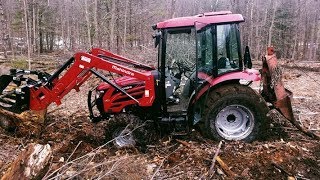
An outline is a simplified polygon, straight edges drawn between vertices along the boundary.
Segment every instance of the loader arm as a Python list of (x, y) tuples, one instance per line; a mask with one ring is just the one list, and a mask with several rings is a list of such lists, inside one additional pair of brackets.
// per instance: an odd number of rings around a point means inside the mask
[(91, 54), (104, 59), (115, 60), (113, 61), (122, 62), (128, 64), (135, 65), (133, 66), (140, 69), (149, 70), (155, 70), (155, 68), (150, 66), (145, 65), (133, 60), (131, 60), (127, 58), (112, 53), (103, 49), (98, 48), (94, 48), (91, 50)]
[[(112, 56), (112, 53), (109, 53), (100, 49), (93, 49), (92, 54), (80, 52), (75, 54), (73, 60), (69, 60), (72, 62), (66, 62), (71, 66), (60, 78), (56, 77), (62, 72), (60, 68), (57, 74), (55, 73), (53, 78), (49, 78), (48, 82), (43, 85), (30, 88), (30, 110), (41, 110), (45, 109), (54, 101), (57, 105), (61, 105), (61, 99), (73, 89), (79, 91), (80, 86), (93, 74), (97, 75), (100, 78), (113, 86), (115, 86), (111, 81), (107, 81), (105, 77), (95, 70), (102, 70), (107, 71), (126, 76), (128, 76), (144, 81), (146, 88), (144, 96), (138, 101), (137, 101), (140, 106), (151, 106), (153, 102), (155, 93), (154, 88), (154, 79), (149, 71), (144, 72), (140, 72), (129, 68), (114, 62), (109, 61), (105, 59), (99, 57), (94, 55), (102, 54), (108, 58), (110, 54), (112, 58), (118, 60), (126, 62), (126, 58), (122, 58), (119, 56)], [(119, 87), (114, 87), (118, 89), (125, 94), (125, 91)], [(127, 62), (133, 64), (139, 64), (129, 60)], [(49, 83), (54, 82), (52, 85)], [(68, 66), (62, 67), (67, 68)]]

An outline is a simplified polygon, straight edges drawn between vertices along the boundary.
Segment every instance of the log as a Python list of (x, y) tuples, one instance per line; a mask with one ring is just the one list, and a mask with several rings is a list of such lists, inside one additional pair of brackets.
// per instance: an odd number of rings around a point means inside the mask
[(28, 145), (26, 149), (21, 152), (20, 153), (16, 159), (11, 164), (9, 168), (5, 173), (1, 180), (14, 180), (18, 179), (22, 180), (29, 179), (40, 179), (44, 176), (46, 171), (48, 167), (50, 158), (51, 158), (52, 152), (51, 148), (49, 144), (43, 145), (32, 143)]

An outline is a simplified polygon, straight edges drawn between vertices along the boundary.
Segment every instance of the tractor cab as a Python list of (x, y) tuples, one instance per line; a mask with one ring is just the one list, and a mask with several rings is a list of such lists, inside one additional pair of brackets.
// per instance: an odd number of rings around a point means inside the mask
[(226, 74), (233, 72), (241, 72), (243, 69), (239, 29), (239, 23), (244, 21), (242, 15), (232, 13), (228, 11), (221, 11), (223, 12), (205, 13), (190, 17), (175, 18), (158, 23), (154, 28), (156, 30), (155, 41), (159, 51), (158, 63), (159, 65), (158, 69), (161, 75), (160, 80), (162, 96), (162, 114), (168, 114), (178, 111), (187, 111), (190, 105), (194, 99), (203, 95), (202, 89), (207, 86), (219, 77), (223, 77)]

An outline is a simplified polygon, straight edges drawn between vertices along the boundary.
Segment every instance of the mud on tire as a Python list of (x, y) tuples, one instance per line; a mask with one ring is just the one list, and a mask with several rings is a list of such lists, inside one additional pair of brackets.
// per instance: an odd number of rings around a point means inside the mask
[(269, 120), (266, 115), (269, 110), (263, 98), (257, 93), (249, 87), (238, 84), (231, 84), (229, 85), (225, 85), (209, 92), (208, 97), (204, 105), (204, 109), (202, 113), (203, 121), (202, 125), (200, 125), (200, 129), (204, 135), (212, 139), (219, 140), (240, 140), (248, 142), (259, 139), (263, 139), (267, 127), (269, 123)]

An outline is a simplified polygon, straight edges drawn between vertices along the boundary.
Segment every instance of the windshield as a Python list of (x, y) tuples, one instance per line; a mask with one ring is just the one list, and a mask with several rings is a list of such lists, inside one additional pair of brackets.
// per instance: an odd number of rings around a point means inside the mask
[(190, 73), (194, 67), (195, 65), (196, 60), (196, 56), (195, 45), (196, 47), (195, 38), (195, 30), (193, 29), (184, 29), (178, 30), (180, 29), (176, 30), (172, 30), (168, 31), (167, 39), (166, 44), (166, 61), (165, 63), (169, 69), (176, 70), (177, 70), (183, 73)]

